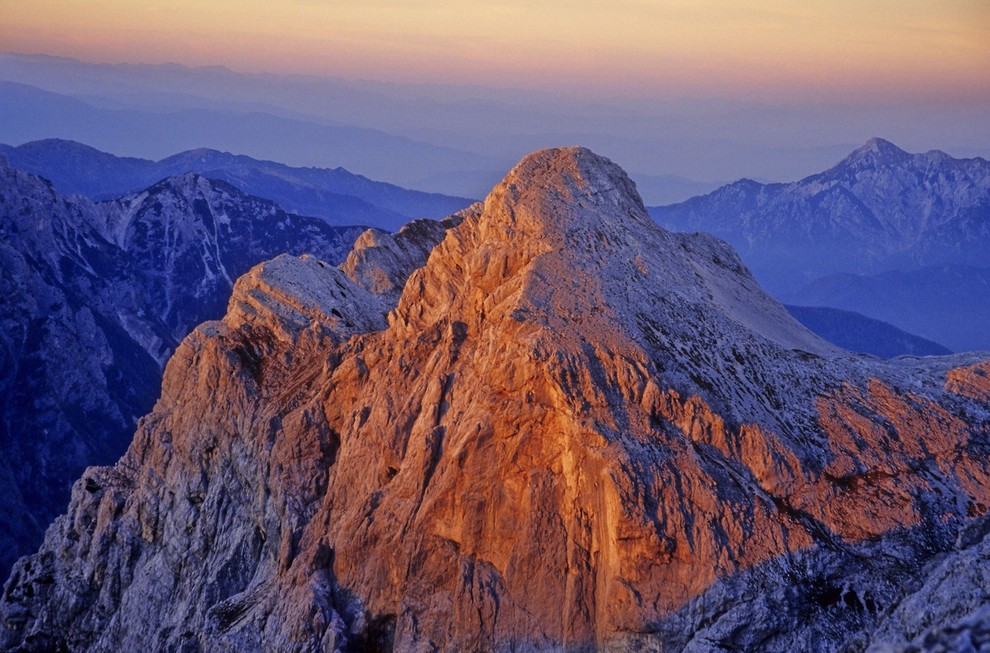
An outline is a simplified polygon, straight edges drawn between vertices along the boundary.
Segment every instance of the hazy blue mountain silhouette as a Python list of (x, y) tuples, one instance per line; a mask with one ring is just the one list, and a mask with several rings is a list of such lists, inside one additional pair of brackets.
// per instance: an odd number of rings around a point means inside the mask
[(246, 193), (274, 201), (289, 212), (319, 217), (337, 226), (361, 224), (393, 231), (412, 219), (423, 217), (441, 218), (469, 205), (470, 199), (410, 190), (388, 183), (374, 181), (341, 168), (301, 168), (203, 148), (182, 152), (156, 162), (139, 158), (119, 157), (76, 142), (59, 139), (47, 139), (16, 146), (0, 145), (0, 150), (15, 167), (49, 179), (59, 191), (68, 194), (82, 194), (96, 200), (113, 198), (136, 191), (167, 177), (193, 171), (208, 178), (226, 181)]
[(708, 231), (733, 243), (758, 278), (773, 291), (791, 290), (827, 274), (850, 272), (869, 274), (898, 269), (913, 269), (936, 264), (990, 265), (986, 253), (990, 247), (990, 163), (983, 158), (955, 159), (940, 151), (911, 155), (884, 139), (873, 138), (827, 171), (790, 183), (765, 184), (743, 179), (682, 203), (650, 208), (651, 214), (662, 226), (678, 231)]
[(919, 356), (944, 355), (952, 353), (949, 349), (935, 342), (904, 331), (888, 323), (868, 317), (857, 312), (820, 306), (801, 306), (785, 305), (792, 316), (816, 334), (848, 350), (869, 354), (882, 358), (891, 358), (902, 355), (915, 355)]
[(955, 351), (990, 350), (990, 334), (987, 327), (990, 322), (990, 268), (982, 267), (945, 265), (907, 271), (894, 271), (871, 275), (859, 275), (848, 273), (827, 276), (781, 296), (784, 301), (796, 304), (833, 307), (861, 313), (888, 322), (912, 333), (941, 343)]
[(759, 281), (785, 302), (805, 306), (827, 306), (856, 311), (948, 346), (952, 350), (990, 349), (990, 334), (983, 326), (990, 311), (990, 294), (986, 289), (990, 259), (990, 162), (981, 158), (957, 159), (937, 150), (913, 155), (882, 139), (873, 138), (827, 171), (790, 183), (765, 184), (743, 179), (682, 203), (650, 208), (651, 215), (659, 224), (676, 231), (708, 231), (733, 244)]

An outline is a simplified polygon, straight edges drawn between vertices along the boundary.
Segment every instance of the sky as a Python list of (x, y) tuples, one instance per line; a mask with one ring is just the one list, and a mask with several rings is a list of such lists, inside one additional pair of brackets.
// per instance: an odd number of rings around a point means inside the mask
[[(82, 108), (65, 97), (49, 99), (7, 86), (0, 99), (0, 142), (15, 144), (48, 137), (70, 138), (119, 155), (161, 158), (184, 148), (210, 147), (296, 165), (343, 166), (367, 176), (427, 190), (479, 197), (519, 157), (541, 147), (582, 144), (614, 159), (632, 173), (648, 202), (668, 202), (744, 176), (766, 181), (789, 181), (826, 169), (871, 137), (883, 137), (912, 152), (941, 149), (954, 156), (990, 156), (990, 0), (422, 0), (0, 0), (0, 81), (23, 84), (96, 106)], [(262, 130), (248, 113), (259, 111), (308, 123), (271, 123)], [(170, 63), (194, 68), (123, 65)], [(188, 110), (214, 112), (213, 116), (173, 113)], [(152, 111), (120, 117), (113, 110)], [(170, 122), (155, 118), (172, 111)]]
[(68, 56), (98, 62), (220, 64), (242, 72), (302, 73), (364, 79), (558, 89), (588, 95), (596, 94), (773, 97), (784, 102), (833, 97), (941, 102), (981, 102), (990, 98), (990, 8), (988, 0), (747, 0), (735, 1), (695, 0), (405, 0), (222, 0), (143, 0), (0, 0), (0, 42), (6, 51)]

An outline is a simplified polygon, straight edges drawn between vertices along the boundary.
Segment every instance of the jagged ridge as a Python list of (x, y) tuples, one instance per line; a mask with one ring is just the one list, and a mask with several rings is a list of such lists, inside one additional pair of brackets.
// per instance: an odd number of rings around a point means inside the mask
[[(40, 553), (18, 564), (1, 603), (5, 646), (312, 650), (367, 646), (403, 649), (682, 648), (703, 628), (710, 644), (760, 645), (763, 649), (835, 648), (869, 639), (922, 562), (948, 546), (966, 520), (988, 506), (986, 364), (969, 357), (883, 363), (847, 354), (812, 336), (759, 288), (729, 246), (707, 235), (672, 235), (652, 225), (630, 181), (617, 166), (579, 147), (538, 152), (524, 159), (475, 211), (467, 211), (404, 283), (401, 295), (377, 330), (349, 335), (333, 311), (354, 310), (351, 287), (334, 271), (309, 261), (277, 264), (305, 268), (313, 287), (331, 288), (300, 310), (256, 310), (245, 320), (242, 298), (256, 289), (282, 306), (297, 306), (288, 286), (260, 268), (244, 279), (224, 321), (205, 324), (184, 341), (168, 365), (161, 399), (118, 466), (91, 469), (76, 486), (69, 514), (54, 525)], [(845, 588), (860, 597), (838, 610), (820, 579), (842, 565), (857, 565)], [(768, 587), (762, 619), (747, 618), (741, 582), (756, 573)], [(386, 294), (367, 304), (366, 318), (393, 305)], [(900, 567), (875, 551), (899, 552)]]
[(412, 218), (442, 217), (470, 204), (472, 200), (410, 190), (353, 174), (344, 169), (300, 168), (204, 148), (179, 153), (156, 162), (142, 159), (115, 156), (75, 142), (59, 139), (29, 142), (17, 147), (0, 145), (0, 151), (18, 168), (50, 179), (62, 194), (82, 194), (94, 199), (113, 199), (139, 191), (164, 178), (194, 172), (208, 178), (229, 183), (245, 193), (274, 201), (291, 213), (319, 217), (336, 226), (367, 225), (388, 229), (397, 229)]
[(709, 231), (731, 242), (773, 291), (791, 290), (815, 278), (839, 272), (870, 273), (943, 264), (984, 266), (988, 242), (987, 217), (990, 213), (990, 164), (984, 159), (955, 159), (939, 151), (911, 155), (884, 139), (873, 138), (830, 169), (795, 182), (771, 184), (742, 180), (679, 204), (650, 209), (657, 222), (672, 229)]
[(6, 518), (0, 526), (0, 575), (5, 575), (17, 557), (37, 547), (49, 522), (64, 509), (71, 483), (88, 464), (110, 464), (126, 450), (138, 418), (149, 411), (159, 393), (162, 369), (180, 340), (200, 321), (222, 316), (234, 280), (254, 265), (285, 251), (297, 254), (308, 252), (338, 263), (362, 229), (331, 227), (317, 219), (289, 215), (270, 202), (250, 197), (225, 184), (190, 175), (169, 178), (135, 195), (98, 204), (81, 197), (66, 197), (56, 192), (48, 182), (13, 168), (0, 156), (0, 294), (4, 297), (0, 313), (0, 444), (5, 454), (0, 477)]

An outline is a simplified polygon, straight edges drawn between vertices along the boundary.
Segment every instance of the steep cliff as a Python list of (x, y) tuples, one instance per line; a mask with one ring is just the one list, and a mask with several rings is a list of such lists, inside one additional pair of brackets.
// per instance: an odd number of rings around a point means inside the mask
[[(203, 324), (184, 340), (168, 364), (160, 399), (117, 466), (89, 469), (75, 486), (69, 510), (50, 530), (41, 551), (17, 563), (0, 602), (3, 647), (33, 650), (355, 650), (712, 649), (817, 650), (912, 640), (930, 625), (908, 632), (906, 600), (938, 585), (939, 562), (977, 553), (982, 531), (972, 523), (990, 504), (988, 364), (973, 357), (880, 361), (850, 355), (815, 337), (761, 290), (729, 246), (711, 236), (671, 234), (652, 224), (631, 182), (616, 165), (581, 148), (540, 151), (524, 159), (477, 208), (466, 211), (410, 274), (373, 270), (373, 260), (394, 261), (395, 243), (364, 242), (363, 273), (284, 256), (253, 270), (237, 283), (224, 320)], [(978, 618), (987, 589), (975, 576), (956, 613)]]
[(11, 167), (0, 157), (0, 416), (0, 450), (4, 453), (0, 479), (4, 518), (0, 523), (0, 575), (5, 575), (16, 558), (38, 547), (47, 524), (64, 509), (72, 483), (87, 465), (112, 463), (128, 448), (138, 418), (149, 411), (158, 395), (163, 365), (182, 338), (203, 320), (222, 316), (235, 279), (251, 267), (282, 252), (307, 253), (340, 262), (362, 229), (331, 227), (319, 219), (289, 215), (272, 203), (248, 196), (227, 185), (189, 174), (166, 179), (133, 196), (97, 204), (79, 196), (62, 196), (46, 181)]

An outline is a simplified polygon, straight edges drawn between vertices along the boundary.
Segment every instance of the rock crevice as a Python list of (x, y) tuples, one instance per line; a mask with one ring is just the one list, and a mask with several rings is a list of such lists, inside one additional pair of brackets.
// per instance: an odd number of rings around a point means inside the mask
[(955, 550), (956, 534), (990, 503), (990, 463), (983, 442), (990, 427), (979, 360), (971, 357), (886, 362), (845, 353), (817, 339), (760, 289), (729, 247), (709, 236), (672, 235), (651, 224), (632, 183), (617, 166), (581, 147), (541, 151), (523, 160), (485, 201), (429, 235), (430, 246), (367, 234), (340, 272), (310, 259), (277, 258), (242, 277), (223, 321), (204, 324), (183, 342), (168, 365), (162, 396), (118, 466), (90, 470), (75, 487), (69, 512), (51, 528), (42, 551), (19, 562), (0, 602), (4, 647), (155, 648), (222, 650), (345, 650), (363, 646), (402, 650), (693, 649), (733, 643), (767, 650), (832, 649), (893, 641), (904, 631), (885, 611), (913, 588), (938, 582), (926, 562)]

